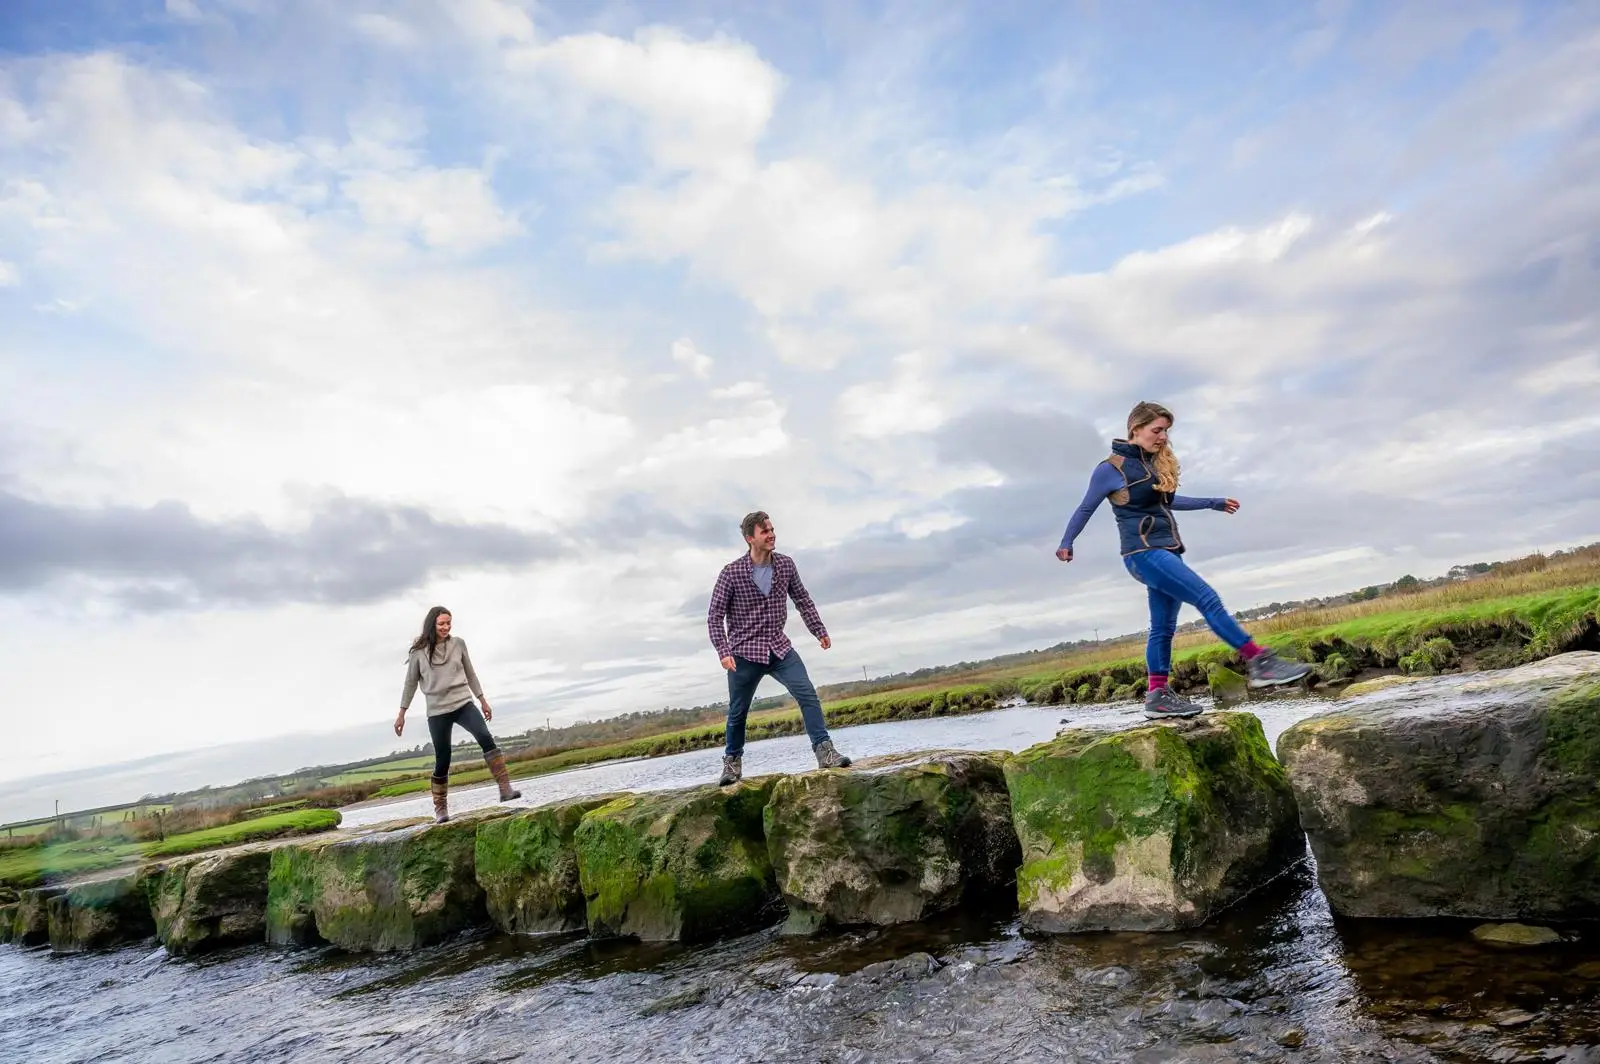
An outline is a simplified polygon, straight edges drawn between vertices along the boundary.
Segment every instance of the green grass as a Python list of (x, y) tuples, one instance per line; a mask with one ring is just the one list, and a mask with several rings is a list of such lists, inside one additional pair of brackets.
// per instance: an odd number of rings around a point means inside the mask
[(332, 829), (338, 825), (341, 816), (336, 810), (316, 809), (300, 809), (170, 837), (164, 841), (144, 844), (142, 852), (145, 857), (172, 856), (246, 842), (292, 835), (308, 834)]
[(354, 769), (323, 778), (321, 782), (327, 786), (340, 786), (357, 783), (364, 783), (386, 778), (409, 776), (420, 770), (431, 769), (434, 758), (430, 755), (397, 759)]
[(255, 818), (214, 828), (171, 836), (163, 841), (142, 843), (115, 836), (93, 837), (39, 847), (0, 848), (0, 884), (14, 888), (26, 888), (135, 862), (141, 859), (174, 856), (251, 841), (318, 832), (337, 827), (340, 817), (336, 810), (304, 809)]

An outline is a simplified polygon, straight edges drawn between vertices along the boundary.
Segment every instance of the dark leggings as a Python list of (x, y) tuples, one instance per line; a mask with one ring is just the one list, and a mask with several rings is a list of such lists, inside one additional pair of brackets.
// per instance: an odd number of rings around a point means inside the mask
[(427, 719), (435, 754), (434, 776), (441, 778), (447, 777), (451, 761), (451, 734), (453, 725), (460, 724), (478, 743), (486, 755), (495, 750), (496, 744), (476, 703), (470, 700), (452, 712), (438, 715), (430, 715)]

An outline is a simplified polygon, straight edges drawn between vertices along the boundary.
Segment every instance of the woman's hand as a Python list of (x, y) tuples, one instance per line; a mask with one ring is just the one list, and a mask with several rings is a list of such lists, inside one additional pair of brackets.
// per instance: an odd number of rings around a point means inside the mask
[(1228, 498), (1223, 501), (1223, 508), (1224, 513), (1232, 514), (1236, 513), (1240, 507), (1238, 499)]
[(492, 721), (493, 712), (487, 700), (481, 697), (479, 699), (483, 717), (486, 722)]
[(397, 737), (401, 735), (404, 727), (406, 710), (403, 707), (399, 712), (394, 723), (394, 731)]
[(1073, 550), (1070, 548), (1062, 548), (1055, 551), (1055, 555), (1061, 562), (1071, 562), (1073, 559)]

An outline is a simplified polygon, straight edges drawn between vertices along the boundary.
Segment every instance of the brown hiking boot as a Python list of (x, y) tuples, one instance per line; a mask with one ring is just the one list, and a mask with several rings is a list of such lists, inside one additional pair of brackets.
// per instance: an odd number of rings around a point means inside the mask
[(819, 767), (825, 769), (849, 767), (852, 763), (851, 759), (839, 753), (835, 748), (831, 740), (825, 740), (814, 746), (814, 751)]
[(742, 756), (725, 756), (723, 758), (723, 767), (722, 774), (719, 780), (719, 786), (727, 786), (737, 782), (742, 778)]
[(449, 819), (447, 802), (448, 788), (448, 777), (432, 776), (430, 787), (436, 823), (446, 823)]
[(497, 748), (484, 753), (484, 760), (497, 784), (499, 789), (499, 801), (509, 801), (520, 797), (520, 791), (513, 789), (510, 780), (503, 753)]

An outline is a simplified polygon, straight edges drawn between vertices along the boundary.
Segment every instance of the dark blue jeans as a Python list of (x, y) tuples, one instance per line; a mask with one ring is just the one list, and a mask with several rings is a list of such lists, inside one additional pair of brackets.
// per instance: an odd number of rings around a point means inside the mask
[(427, 719), (435, 754), (434, 776), (441, 778), (448, 776), (452, 751), (452, 727), (457, 724), (461, 725), (486, 753), (498, 749), (477, 704), (470, 700), (456, 709), (446, 714), (430, 715)]
[(726, 756), (741, 756), (744, 748), (747, 714), (757, 687), (764, 676), (771, 674), (798, 703), (806, 731), (813, 747), (829, 738), (819, 698), (797, 650), (792, 648), (783, 658), (773, 658), (765, 665), (734, 655), (736, 668), (728, 672), (729, 702), (725, 752)]
[(1147, 644), (1147, 667), (1150, 673), (1164, 675), (1170, 672), (1172, 642), (1181, 605), (1187, 603), (1199, 609), (1212, 631), (1235, 650), (1250, 642), (1250, 637), (1226, 609), (1216, 591), (1188, 567), (1180, 555), (1169, 550), (1153, 549), (1124, 556), (1125, 565), (1134, 578), (1147, 586), (1150, 612), (1150, 626)]

